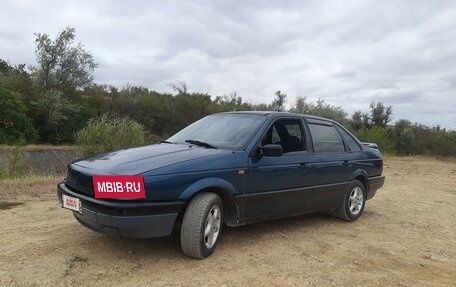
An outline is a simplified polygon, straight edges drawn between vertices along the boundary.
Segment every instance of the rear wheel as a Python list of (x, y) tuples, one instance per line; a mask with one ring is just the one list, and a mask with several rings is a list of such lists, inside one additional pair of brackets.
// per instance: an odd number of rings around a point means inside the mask
[(216, 194), (207, 192), (203, 192), (195, 196), (189, 204), (183, 218), (181, 230), (181, 247), (184, 253), (188, 256), (200, 259), (210, 256), (215, 249), (217, 244), (222, 225), (223, 203), (220, 197)]
[(365, 205), (365, 188), (363, 184), (359, 181), (355, 180), (350, 186), (346, 192), (343, 201), (337, 210), (336, 209), (337, 216), (344, 220), (349, 221), (353, 221), (357, 219), (362, 215)]

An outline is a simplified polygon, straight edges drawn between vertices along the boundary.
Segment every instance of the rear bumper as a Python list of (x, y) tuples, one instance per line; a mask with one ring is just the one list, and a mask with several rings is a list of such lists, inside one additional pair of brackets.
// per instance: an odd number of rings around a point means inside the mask
[(178, 201), (174, 202), (139, 202), (108, 200), (100, 200), (77, 193), (71, 190), (63, 182), (57, 185), (57, 193), (60, 203), (62, 203), (62, 194), (78, 198), (81, 202), (81, 212), (73, 211), (75, 218), (84, 226), (92, 230), (115, 236), (134, 238), (145, 238), (167, 236), (171, 235), (176, 219), (185, 206), (185, 202)]
[(384, 186), (385, 176), (374, 176), (376, 177), (371, 177), (367, 178), (368, 184), (367, 200), (368, 200), (374, 197), (378, 189), (379, 189)]

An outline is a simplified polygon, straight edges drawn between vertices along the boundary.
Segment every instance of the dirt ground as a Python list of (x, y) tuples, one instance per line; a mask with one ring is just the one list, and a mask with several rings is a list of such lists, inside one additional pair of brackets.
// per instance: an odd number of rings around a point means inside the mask
[(315, 214), (234, 228), (225, 228), (218, 247), (212, 257), (204, 260), (196, 260), (185, 257), (180, 250), (178, 237), (138, 240), (112, 238), (89, 231), (76, 222), (71, 213), (60, 208), (55, 195), (55, 186), (59, 178), (34, 178), (11, 181), (0, 181), (0, 201), (16, 201), (26, 203), (8, 210), (0, 210), (0, 286), (251, 286), (456, 286), (456, 161), (446, 161), (424, 158), (408, 158), (386, 157), (385, 165), (386, 184), (366, 206), (363, 216), (357, 222), (347, 223), (326, 214)]

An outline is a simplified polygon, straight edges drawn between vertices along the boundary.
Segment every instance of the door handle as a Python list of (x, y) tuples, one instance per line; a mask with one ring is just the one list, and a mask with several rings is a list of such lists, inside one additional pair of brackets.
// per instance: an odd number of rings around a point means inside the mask
[(343, 163), (343, 166), (347, 167), (351, 167), (353, 165), (348, 161), (343, 161), (342, 165)]
[(311, 167), (311, 165), (304, 163), (300, 163), (299, 166), (300, 169), (307, 169)]

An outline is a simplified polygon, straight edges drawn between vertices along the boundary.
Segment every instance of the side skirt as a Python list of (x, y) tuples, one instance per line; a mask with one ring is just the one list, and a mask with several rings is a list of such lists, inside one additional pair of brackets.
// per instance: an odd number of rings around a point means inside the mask
[(264, 192), (252, 194), (238, 195), (236, 198), (240, 207), (240, 216), (237, 223), (229, 226), (245, 225), (249, 223), (300, 215), (319, 211), (330, 210), (334, 210), (341, 202), (350, 182), (340, 182), (342, 183), (329, 184), (310, 187)]

